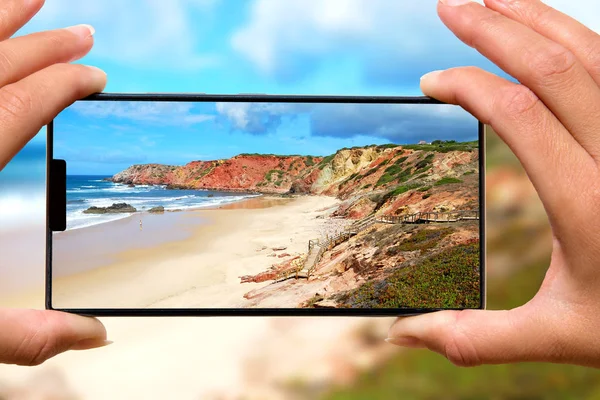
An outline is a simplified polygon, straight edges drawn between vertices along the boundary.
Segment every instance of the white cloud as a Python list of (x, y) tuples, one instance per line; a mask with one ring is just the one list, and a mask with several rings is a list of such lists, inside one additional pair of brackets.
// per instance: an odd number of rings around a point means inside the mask
[[(384, 0), (292, 0), (279, 1), (266, 0), (254, 0), (249, 21), (235, 33), (232, 39), (233, 48), (250, 60), (259, 70), (268, 75), (284, 75), (294, 69), (311, 69), (326, 56), (353, 57), (366, 64), (366, 69), (376, 74), (394, 74), (385, 68), (405, 70), (431, 68), (437, 59), (441, 65), (477, 60), (478, 55), (459, 42), (441, 22), (436, 12), (437, 0), (406, 1)], [(593, 29), (600, 30), (600, 3), (596, 0), (548, 0), (549, 4), (581, 20)]]
[(197, 113), (193, 110), (195, 104), (189, 103), (157, 102), (103, 102), (86, 101), (82, 102), (77, 102), (69, 108), (83, 116), (98, 118), (105, 118), (109, 117), (113, 118), (126, 119), (136, 122), (149, 123), (160, 125), (171, 125), (175, 126), (192, 125), (214, 120), (215, 116), (207, 114)]
[(289, 103), (243, 103), (223, 102), (216, 104), (216, 109), (219, 114), (227, 119), (231, 124), (232, 128), (237, 129), (256, 134), (262, 134), (279, 125), (281, 118), (285, 115), (292, 118), (301, 113), (310, 111), (311, 105), (307, 104)]
[(95, 57), (139, 68), (159, 68), (168, 66), (174, 69), (197, 69), (218, 64), (218, 56), (211, 54), (201, 54), (198, 48), (201, 39), (194, 34), (194, 11), (200, 11), (207, 15), (219, 0), (103, 0), (99, 1), (81, 0), (48, 0), (42, 9), (19, 34), (68, 26), (83, 23), (91, 24), (96, 28), (95, 45), (91, 54)]

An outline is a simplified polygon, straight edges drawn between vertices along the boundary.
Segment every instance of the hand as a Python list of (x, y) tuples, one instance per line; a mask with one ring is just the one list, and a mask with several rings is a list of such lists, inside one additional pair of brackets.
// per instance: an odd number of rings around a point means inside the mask
[(397, 320), (390, 330), (390, 342), (406, 347), (425, 347), (441, 354), (457, 365), (468, 366), (525, 361), (555, 362), (600, 367), (600, 187), (600, 36), (576, 21), (536, 0), (485, 0), (486, 6), (457, 0), (441, 0), (438, 9), (441, 19), (460, 39), (480, 52), (521, 84), (513, 83), (477, 68), (457, 68), (426, 75), (422, 80), (422, 89), (425, 94), (443, 101), (460, 105), (486, 124), (490, 124), (518, 157), (542, 200), (553, 230), (553, 254), (544, 282), (535, 297), (525, 305), (509, 311), (486, 311), (480, 310), (446, 311)]
[[(44, 0), (3, 0), (0, 5), (0, 172), (18, 151), (61, 111), (78, 99), (103, 90), (106, 83), (106, 75), (96, 68), (68, 63), (87, 55), (93, 44), (93, 30), (87, 26), (80, 26), (8, 39), (41, 9)], [(8, 310), (0, 308), (0, 363), (11, 363), (23, 365), (36, 365), (65, 350), (87, 349), (106, 345), (106, 331), (103, 325), (96, 319), (50, 311)]]

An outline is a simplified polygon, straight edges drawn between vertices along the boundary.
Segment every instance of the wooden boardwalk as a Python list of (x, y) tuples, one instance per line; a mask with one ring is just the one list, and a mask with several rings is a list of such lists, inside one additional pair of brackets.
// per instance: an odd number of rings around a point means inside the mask
[(322, 240), (318, 239), (310, 240), (308, 244), (308, 256), (303, 266), (296, 271), (275, 281), (278, 282), (293, 278), (299, 279), (300, 278), (308, 279), (312, 274), (321, 260), (325, 252), (333, 248), (377, 223), (394, 224), (413, 224), (436, 223), (450, 223), (468, 220), (479, 220), (480, 217), (479, 210), (469, 210), (465, 211), (439, 212), (422, 212), (401, 216), (377, 216), (373, 214), (355, 222), (348, 227), (343, 231), (331, 237), (327, 237)]
[(422, 212), (401, 216), (383, 216), (377, 217), (377, 222), (392, 224), (412, 224), (435, 223), (443, 223), (456, 222), (468, 220), (479, 220), (480, 217), (479, 210), (469, 210), (465, 211), (437, 212)]

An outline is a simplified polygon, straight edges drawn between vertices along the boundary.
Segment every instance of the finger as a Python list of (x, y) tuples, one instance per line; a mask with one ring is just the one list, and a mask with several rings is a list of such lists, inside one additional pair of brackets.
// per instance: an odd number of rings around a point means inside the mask
[(94, 29), (88, 25), (79, 25), (73, 27), (28, 35), (5, 41), (0, 43), (0, 87), (17, 81), (53, 64), (70, 62), (82, 57), (92, 49)]
[(56, 115), (75, 101), (88, 95), (102, 91), (106, 83), (106, 74), (97, 68), (74, 64), (55, 64), (20, 81), (0, 89), (0, 144), (0, 171), (13, 156), (45, 125), (49, 123)]
[(0, 363), (24, 365), (38, 365), (50, 358), (65, 351), (85, 348), (89, 349), (103, 346), (110, 343), (106, 339), (106, 331), (101, 322), (94, 318), (89, 318), (71, 314), (49, 311), (5, 309), (0, 311)]
[(572, 200), (573, 194), (569, 189), (586, 182), (579, 178), (580, 171), (585, 171), (594, 166), (594, 161), (566, 130), (557, 119), (535, 95), (532, 91), (521, 85), (513, 83), (481, 69), (473, 67), (464, 67), (435, 72), (424, 76), (421, 82), (421, 87), (424, 94), (447, 103), (460, 105), (485, 124), (491, 125), (520, 160), (545, 205), (551, 219), (555, 222), (564, 215), (563, 206)]
[(593, 79), (573, 54), (562, 46), (548, 39), (525, 26), (479, 4), (473, 2), (460, 6), (450, 6), (443, 3), (453, 3), (458, 0), (440, 0), (439, 14), (445, 24), (463, 41), (476, 49), (506, 72), (532, 90), (557, 117), (567, 129), (595, 159), (600, 160), (600, 137), (595, 119), (600, 113), (600, 90)]
[(598, 85), (600, 85), (600, 35), (569, 16), (537, 0), (524, 0), (520, 1), (508, 0), (485, 0), (486, 5), (504, 15), (527, 26), (551, 40), (560, 44), (572, 52), (580, 61)]
[(3, 0), (0, 6), (0, 41), (9, 38), (31, 19), (41, 8), (44, 3), (44, 0)]
[(401, 346), (419, 348), (427, 348), (444, 356), (453, 363), (459, 366), (475, 366), (485, 364), (494, 364), (524, 361), (551, 361), (560, 353), (557, 337), (550, 325), (534, 315), (530, 315), (517, 309), (510, 311), (484, 311), (478, 310), (446, 311), (399, 319), (390, 329), (388, 342)]

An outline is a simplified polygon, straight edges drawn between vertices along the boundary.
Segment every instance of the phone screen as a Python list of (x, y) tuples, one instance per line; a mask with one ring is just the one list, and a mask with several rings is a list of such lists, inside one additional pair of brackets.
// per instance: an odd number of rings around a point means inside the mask
[(268, 309), (383, 310), (387, 311), (480, 308), (482, 304), (482, 131), (480, 122), (459, 107), (443, 104), (426, 104), (234, 101), (78, 101), (54, 119), (49, 137), (52, 158), (66, 160), (66, 231), (50, 233), (49, 285), (53, 309), (104, 310), (137, 309)]

